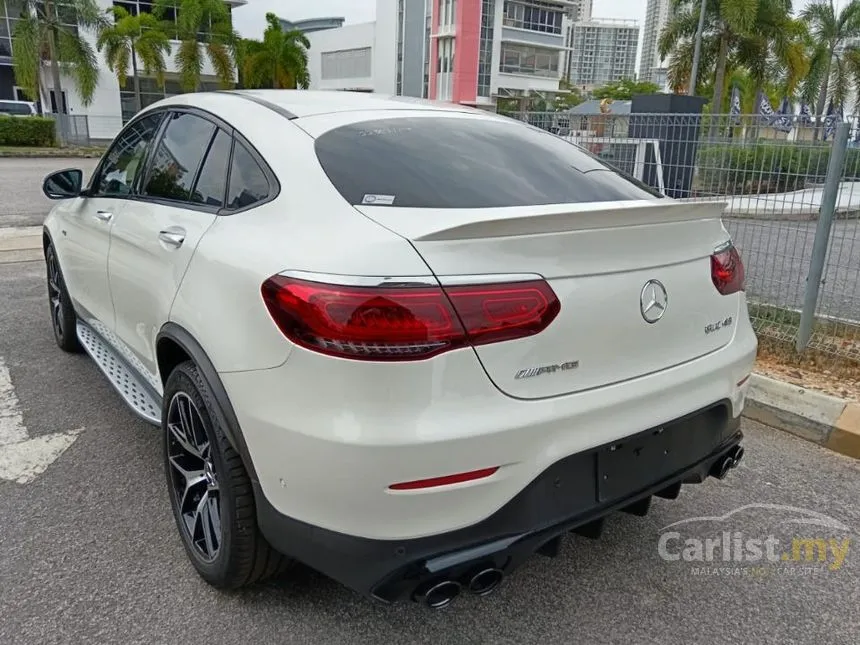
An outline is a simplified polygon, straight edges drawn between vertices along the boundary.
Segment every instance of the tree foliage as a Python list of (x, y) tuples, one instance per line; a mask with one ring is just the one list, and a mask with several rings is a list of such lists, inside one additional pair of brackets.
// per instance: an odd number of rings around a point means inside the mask
[(103, 27), (106, 21), (95, 0), (65, 0), (61, 6), (54, 0), (20, 0), (21, 12), (12, 36), (13, 62), (16, 81), (31, 97), (41, 97), (41, 69), (43, 61), (49, 62), (58, 104), (62, 95), (62, 73), (70, 76), (83, 104), (91, 104), (98, 81), (98, 62), (96, 53), (82, 32), (91, 31), (98, 33)]
[(250, 88), (293, 89), (297, 88), (306, 89), (310, 86), (310, 76), (308, 70), (308, 56), (307, 51), (310, 47), (310, 43), (306, 36), (299, 30), (284, 31), (275, 13), (267, 13), (266, 18), (268, 25), (263, 35), (263, 40), (243, 40), (240, 53), (243, 84)]
[[(745, 70), (758, 90), (776, 78), (788, 94), (792, 94), (808, 70), (805, 51), (805, 25), (792, 17), (792, 0), (711, 0), (707, 2), (696, 93), (712, 97), (712, 112), (722, 112), (728, 108), (728, 81), (736, 70)], [(669, 81), (674, 91), (686, 92), (690, 83), (695, 40), (701, 7), (701, 0), (673, 0), (671, 17), (661, 34), (658, 47), (661, 56), (668, 59)]]
[(828, 97), (838, 105), (844, 104), (852, 89), (860, 91), (860, 49), (855, 42), (860, 36), (860, 0), (852, 0), (838, 12), (831, 0), (817, 0), (803, 10), (801, 17), (808, 26), (809, 71), (802, 86), (802, 97), (810, 104), (815, 103), (817, 115), (823, 114)]
[(645, 94), (654, 94), (659, 92), (660, 88), (654, 83), (647, 81), (635, 81), (631, 79), (622, 79), (622, 80), (610, 82), (603, 86), (595, 89), (592, 93), (593, 97), (597, 99), (631, 100), (634, 95)]
[[(236, 69), (235, 64), (240, 37), (233, 27), (229, 8), (223, 0), (156, 0), (153, 12), (157, 18), (165, 20), (164, 28), (170, 36), (174, 32), (179, 42), (175, 58), (179, 73), (181, 87), (188, 92), (199, 91), (202, 72), (205, 59), (209, 60), (222, 87), (227, 88), (233, 85)], [(175, 15), (175, 22), (169, 19)]]
[(138, 111), (142, 108), (140, 94), (138, 62), (142, 63), (144, 75), (155, 76), (159, 85), (164, 86), (165, 60), (171, 49), (170, 43), (160, 21), (150, 13), (141, 12), (137, 15), (130, 15), (123, 7), (115, 6), (112, 10), (114, 22), (105, 26), (100, 32), (96, 46), (100, 52), (104, 50), (105, 58), (110, 69), (116, 74), (121, 87), (125, 85), (130, 68), (134, 78), (136, 105)]

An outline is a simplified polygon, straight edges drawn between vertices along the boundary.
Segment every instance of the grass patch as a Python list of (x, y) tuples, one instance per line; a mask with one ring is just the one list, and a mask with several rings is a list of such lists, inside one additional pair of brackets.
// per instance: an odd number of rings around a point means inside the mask
[(795, 346), (801, 316), (800, 312), (765, 304), (749, 303), (750, 316), (759, 340), (760, 353), (784, 364), (816, 371), (827, 371), (834, 374), (843, 373), (848, 377), (860, 373), (860, 325), (839, 321), (818, 318), (815, 322), (809, 345), (803, 353), (797, 353)]

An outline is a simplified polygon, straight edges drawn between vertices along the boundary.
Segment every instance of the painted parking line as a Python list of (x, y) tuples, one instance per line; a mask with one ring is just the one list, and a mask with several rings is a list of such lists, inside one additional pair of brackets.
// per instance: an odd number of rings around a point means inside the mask
[(41, 474), (71, 446), (82, 430), (56, 433), (30, 438), (21, 413), (20, 404), (3, 357), (0, 357), (0, 478), (22, 484), (30, 483)]

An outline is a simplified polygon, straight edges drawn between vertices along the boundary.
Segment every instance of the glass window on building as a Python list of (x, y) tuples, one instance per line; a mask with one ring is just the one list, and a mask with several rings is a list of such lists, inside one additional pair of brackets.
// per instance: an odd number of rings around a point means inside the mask
[(536, 47), (504, 42), (502, 46), (502, 56), (500, 71), (504, 73), (521, 74), (549, 77), (558, 77), (559, 51), (552, 49)]

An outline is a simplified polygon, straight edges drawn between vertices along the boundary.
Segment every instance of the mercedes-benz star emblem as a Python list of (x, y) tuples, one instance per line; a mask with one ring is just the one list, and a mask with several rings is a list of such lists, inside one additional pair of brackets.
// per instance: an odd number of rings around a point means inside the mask
[(640, 295), (640, 308), (643, 319), (649, 324), (653, 324), (660, 320), (664, 315), (668, 305), (668, 296), (665, 286), (658, 280), (652, 279), (645, 284)]

